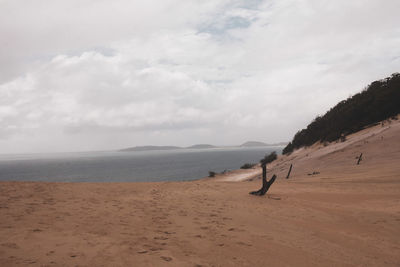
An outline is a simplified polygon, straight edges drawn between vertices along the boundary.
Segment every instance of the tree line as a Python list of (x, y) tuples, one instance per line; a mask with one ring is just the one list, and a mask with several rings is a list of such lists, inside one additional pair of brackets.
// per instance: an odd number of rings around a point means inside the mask
[(340, 139), (344, 140), (346, 135), (356, 132), (370, 125), (395, 116), (400, 113), (400, 73), (393, 73), (390, 77), (373, 82), (361, 92), (340, 102), (322, 116), (317, 116), (306, 128), (301, 130), (296, 133), (293, 139), (283, 150), (282, 154), (287, 154), (298, 148), (311, 145), (318, 141), (323, 142), (331, 142)]

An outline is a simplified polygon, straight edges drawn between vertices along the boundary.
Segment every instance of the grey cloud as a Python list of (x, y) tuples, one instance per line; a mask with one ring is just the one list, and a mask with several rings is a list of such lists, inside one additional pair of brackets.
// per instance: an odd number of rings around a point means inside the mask
[(152, 124), (140, 124), (136, 126), (125, 125), (117, 126), (100, 125), (93, 122), (84, 123), (77, 123), (69, 125), (65, 125), (63, 128), (65, 133), (70, 134), (78, 134), (82, 133), (99, 134), (120, 133), (125, 132), (129, 133), (136, 132), (142, 132), (164, 131), (164, 130), (171, 131), (178, 131), (188, 129), (200, 129), (204, 127), (209, 127), (215, 126), (215, 123), (202, 121), (202, 122), (197, 121), (193, 120), (188, 120), (186, 121), (181, 121), (159, 122)]
[(0, 34), (6, 41), (0, 43), (0, 144), (4, 152), (35, 152), (44, 147), (49, 150), (99, 149), (146, 144), (189, 145), (193, 143), (235, 144), (250, 138), (270, 142), (289, 140), (298, 129), (339, 101), (360, 90), (370, 82), (389, 75), (400, 68), (399, 2), (394, 0), (361, 2), (337, 1), (294, 1), (290, 0), (270, 1), (179, 1), (175, 0), (139, 2), (124, 1), (43, 1), (38, 2), (4, 1), (0, 2)]

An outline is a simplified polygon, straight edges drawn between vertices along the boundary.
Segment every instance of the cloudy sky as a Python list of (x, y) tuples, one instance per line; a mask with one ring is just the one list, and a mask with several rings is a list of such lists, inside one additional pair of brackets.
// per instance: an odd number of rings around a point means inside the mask
[(52, 152), (114, 149), (139, 145), (189, 145), (197, 143), (208, 143), (220, 145), (238, 144), (248, 140), (271, 142), (289, 141), (298, 130), (304, 127), (316, 116), (324, 113), (339, 101), (361, 90), (370, 83), (400, 70), (400, 0), (264, 0), (184, 0), (150, 0), (142, 1), (120, 0), (0, 0), (0, 153)]

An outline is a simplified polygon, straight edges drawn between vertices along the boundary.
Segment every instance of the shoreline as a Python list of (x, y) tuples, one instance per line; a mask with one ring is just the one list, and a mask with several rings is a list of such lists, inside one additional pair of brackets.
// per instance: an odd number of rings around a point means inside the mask
[[(97, 182), (0, 182), (0, 266), (133, 266), (262, 266), (266, 264), (277, 266), (397, 266), (400, 262), (400, 227), (400, 123), (394, 122), (385, 130), (379, 125), (352, 135), (344, 143), (333, 143), (327, 146), (317, 145), (297, 151), (288, 156), (281, 156), (268, 167), (268, 179), (275, 172), (279, 177), (264, 197), (253, 196), (248, 194), (262, 185), (256, 170), (237, 170), (225, 175), (191, 181), (167, 182)], [(365, 155), (360, 165), (356, 165), (356, 157), (361, 151)], [(285, 179), (289, 164), (293, 164), (291, 178)]]
[(254, 148), (252, 149), (244, 149), (232, 151), (206, 151), (182, 153), (163, 153), (159, 154), (155, 152), (147, 153), (128, 153), (107, 155), (99, 154), (85, 155), (72, 158), (60, 156), (53, 159), (43, 156), (43, 159), (30, 158), (22, 161), (15, 160), (7, 161), (0, 161), (0, 180), (7, 181), (43, 181), (47, 182), (51, 181), (72, 182), (136, 182), (177, 181), (181, 180), (185, 181), (196, 180), (205, 178), (210, 171), (221, 172), (225, 169), (232, 170), (237, 169), (247, 161), (256, 161), (270, 151), (266, 148)]

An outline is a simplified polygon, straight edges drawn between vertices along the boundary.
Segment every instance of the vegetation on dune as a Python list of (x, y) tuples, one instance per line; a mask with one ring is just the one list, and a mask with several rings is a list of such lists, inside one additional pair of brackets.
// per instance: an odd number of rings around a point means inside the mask
[(293, 139), (283, 150), (283, 154), (287, 154), (298, 148), (311, 145), (318, 141), (323, 142), (332, 142), (340, 139), (344, 141), (346, 135), (359, 131), (367, 126), (397, 115), (400, 113), (400, 73), (394, 73), (389, 77), (372, 83), (361, 92), (347, 99), (340, 102), (334, 107), (329, 110), (325, 115), (316, 117), (306, 128), (301, 130), (296, 133)]
[(239, 168), (241, 169), (249, 169), (253, 168), (256, 164), (252, 163), (246, 163)]
[(277, 155), (276, 151), (274, 151), (269, 154), (270, 155), (265, 155), (263, 159), (260, 160), (261, 165), (265, 165), (275, 160), (276, 158), (277, 160)]

